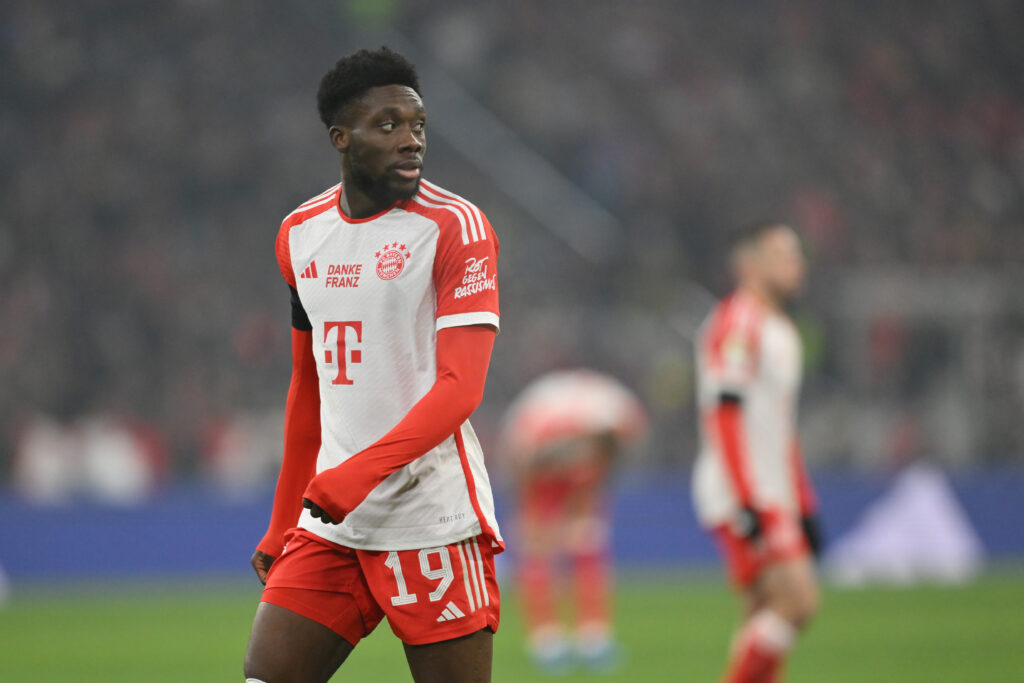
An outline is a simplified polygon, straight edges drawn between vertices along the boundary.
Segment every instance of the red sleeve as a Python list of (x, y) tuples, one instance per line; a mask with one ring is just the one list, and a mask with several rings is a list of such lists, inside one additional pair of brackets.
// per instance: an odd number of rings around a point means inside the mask
[(740, 302), (734, 297), (718, 308), (711, 323), (706, 345), (708, 363), (706, 369), (710, 377), (721, 392), (742, 396), (758, 373), (760, 346), (760, 317), (751, 307)]
[(312, 479), (303, 495), (325, 510), (335, 520), (340, 521), (364, 500), (371, 491), (392, 473), (428, 452), (457, 431), (477, 407), (482, 399), (487, 371), (496, 333), (493, 329), (481, 326), (461, 326), (441, 330), (437, 335), (437, 378), (433, 386), (395, 427), (375, 443), (338, 466), (322, 472)]
[(290, 219), (286, 219), (279, 230), (276, 242), (276, 254), (279, 266), (283, 277), (288, 284), (295, 289), (296, 281), (290, 253), (290, 241), (289, 237), (291, 228), (293, 223)]
[(741, 506), (748, 507), (752, 506), (753, 498), (747, 466), (748, 460), (743, 434), (742, 406), (739, 402), (724, 401), (715, 407), (712, 417), (714, 428), (720, 444), (720, 449), (725, 461), (725, 468)]
[(815, 514), (818, 508), (817, 497), (811, 480), (806, 469), (799, 440), (794, 439), (791, 451), (791, 462), (800, 511), (803, 516), (809, 516)]
[(433, 276), (437, 298), (436, 329), (465, 325), (488, 325), (499, 329), (499, 303), (497, 270), (498, 240), (486, 217), (475, 206), (467, 205), (466, 211), (473, 220), (467, 221), (469, 227), (464, 233), (458, 224), (451, 221), (442, 224), (435, 256)]
[(292, 348), (293, 370), (286, 404), (284, 434), (284, 456), (278, 480), (269, 528), (264, 537), (257, 546), (258, 550), (274, 557), (279, 555), (283, 547), (285, 532), (296, 525), (302, 509), (302, 492), (313, 477), (321, 443), (320, 418), (320, 403), (317, 372), (313, 356), (311, 332), (292, 328)]

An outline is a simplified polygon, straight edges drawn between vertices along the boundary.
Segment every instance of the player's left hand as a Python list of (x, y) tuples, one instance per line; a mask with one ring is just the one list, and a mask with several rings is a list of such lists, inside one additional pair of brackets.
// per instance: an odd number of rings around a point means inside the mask
[(274, 557), (257, 549), (251, 559), (251, 564), (256, 572), (261, 583), (265, 585), (270, 568), (275, 559)]
[(801, 523), (802, 529), (808, 546), (815, 558), (820, 557), (823, 547), (823, 539), (822, 526), (819, 517), (815, 515), (802, 516)]
[(302, 503), (304, 508), (309, 509), (312, 516), (315, 518), (319, 519), (325, 523), (334, 525), (339, 524), (341, 520), (335, 521), (327, 512), (314, 502), (307, 498), (303, 498)]
[(763, 527), (759, 511), (750, 506), (745, 506), (738, 511), (735, 521), (737, 531), (741, 537), (749, 541), (759, 541), (763, 532)]

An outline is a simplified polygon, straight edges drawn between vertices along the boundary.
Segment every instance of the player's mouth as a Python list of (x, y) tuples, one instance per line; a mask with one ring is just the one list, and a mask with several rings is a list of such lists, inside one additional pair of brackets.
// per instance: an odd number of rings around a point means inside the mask
[(422, 162), (417, 160), (406, 160), (393, 165), (392, 170), (401, 177), (408, 180), (415, 180), (421, 178)]

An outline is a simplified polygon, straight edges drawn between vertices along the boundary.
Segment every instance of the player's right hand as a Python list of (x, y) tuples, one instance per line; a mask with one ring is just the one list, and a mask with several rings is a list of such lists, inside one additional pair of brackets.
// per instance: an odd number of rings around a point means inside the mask
[(761, 536), (763, 531), (759, 513), (753, 507), (745, 506), (738, 511), (735, 527), (738, 534), (745, 539), (749, 541), (757, 541)]
[(335, 525), (340, 523), (340, 521), (335, 521), (326, 511), (313, 501), (307, 498), (303, 498), (302, 501), (303, 507), (310, 510), (311, 515), (315, 518), (319, 519), (325, 523)]
[(265, 585), (267, 580), (267, 576), (270, 568), (275, 558), (261, 551), (256, 550), (251, 559), (251, 563), (261, 583)]

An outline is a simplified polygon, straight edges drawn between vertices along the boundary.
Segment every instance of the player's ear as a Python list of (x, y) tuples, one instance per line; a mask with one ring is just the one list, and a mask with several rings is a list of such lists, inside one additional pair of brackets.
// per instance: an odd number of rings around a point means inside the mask
[(350, 143), (351, 133), (348, 127), (339, 125), (334, 125), (329, 128), (329, 133), (332, 144), (336, 150), (343, 153), (346, 152)]

